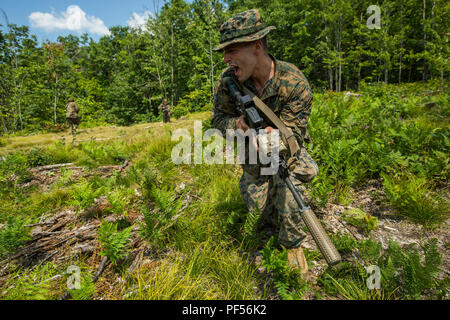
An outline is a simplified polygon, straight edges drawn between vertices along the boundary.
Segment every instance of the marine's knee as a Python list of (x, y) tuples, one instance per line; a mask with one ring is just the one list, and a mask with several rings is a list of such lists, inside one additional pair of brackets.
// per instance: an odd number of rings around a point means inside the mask
[(319, 169), (317, 164), (307, 152), (306, 149), (302, 149), (302, 150), (299, 156), (291, 160), (290, 159), (289, 167), (293, 175), (302, 182), (310, 182), (319, 174)]

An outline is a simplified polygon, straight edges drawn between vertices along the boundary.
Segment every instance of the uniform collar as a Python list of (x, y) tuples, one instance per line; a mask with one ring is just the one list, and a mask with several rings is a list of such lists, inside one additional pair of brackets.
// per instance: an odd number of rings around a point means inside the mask
[(270, 58), (274, 61), (274, 66), (275, 68), (273, 77), (266, 82), (263, 89), (262, 94), (260, 97), (255, 87), (252, 79), (250, 78), (246, 81), (244, 83), (245, 86), (249, 89), (262, 100), (264, 100), (278, 94), (277, 92), (278, 88), (279, 78), (278, 72), (279, 74), (279, 69), (278, 62), (273, 55), (269, 53)]

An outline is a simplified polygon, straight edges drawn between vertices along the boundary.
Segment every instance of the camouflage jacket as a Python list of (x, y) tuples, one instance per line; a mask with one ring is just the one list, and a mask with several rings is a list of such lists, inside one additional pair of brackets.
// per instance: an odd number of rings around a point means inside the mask
[(79, 108), (75, 102), (69, 102), (66, 106), (66, 118), (77, 118), (78, 116)]
[[(302, 72), (292, 64), (277, 60), (271, 56), (275, 63), (275, 69), (274, 76), (266, 82), (261, 95), (259, 95), (250, 77), (244, 84), (244, 85), (262, 100), (293, 132), (302, 148), (304, 142), (310, 142), (309, 134), (307, 130), (307, 126), (312, 106), (313, 94), (308, 82)], [(239, 83), (234, 75), (234, 70), (230, 67), (223, 72), (216, 86), (215, 92), (212, 123), (214, 127), (220, 130), (224, 137), (226, 129), (236, 129), (235, 121), (239, 114), (231, 97), (229, 90), (226, 85), (222, 83), (223, 77), (232, 77), (239, 86)], [(265, 121), (265, 125), (271, 125), (271, 122), (260, 112)], [(246, 170), (247, 164), (242, 167)]]
[(169, 104), (163, 105), (165, 104), (159, 104), (161, 105), (157, 108), (160, 110), (164, 112), (170, 112), (170, 106)]

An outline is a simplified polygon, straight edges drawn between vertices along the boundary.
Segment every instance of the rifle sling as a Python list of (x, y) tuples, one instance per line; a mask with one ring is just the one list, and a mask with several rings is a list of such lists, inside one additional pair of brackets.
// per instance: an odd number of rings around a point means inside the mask
[(299, 145), (291, 129), (289, 129), (279, 117), (277, 117), (275, 113), (258, 97), (251, 91), (243, 85), (241, 85), (243, 89), (245, 94), (250, 95), (258, 109), (265, 114), (270, 121), (280, 130), (282, 139), (284, 144), (289, 147), (290, 155), (291, 156), (297, 155), (297, 153), (300, 149)]

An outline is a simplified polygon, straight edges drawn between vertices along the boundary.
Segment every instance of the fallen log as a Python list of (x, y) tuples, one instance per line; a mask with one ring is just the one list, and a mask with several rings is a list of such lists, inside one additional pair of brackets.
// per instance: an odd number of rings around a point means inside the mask
[(73, 163), (65, 163), (63, 164), (57, 164), (42, 166), (33, 168), (37, 171), (42, 171), (56, 169), (63, 167), (73, 166), (75, 164)]

